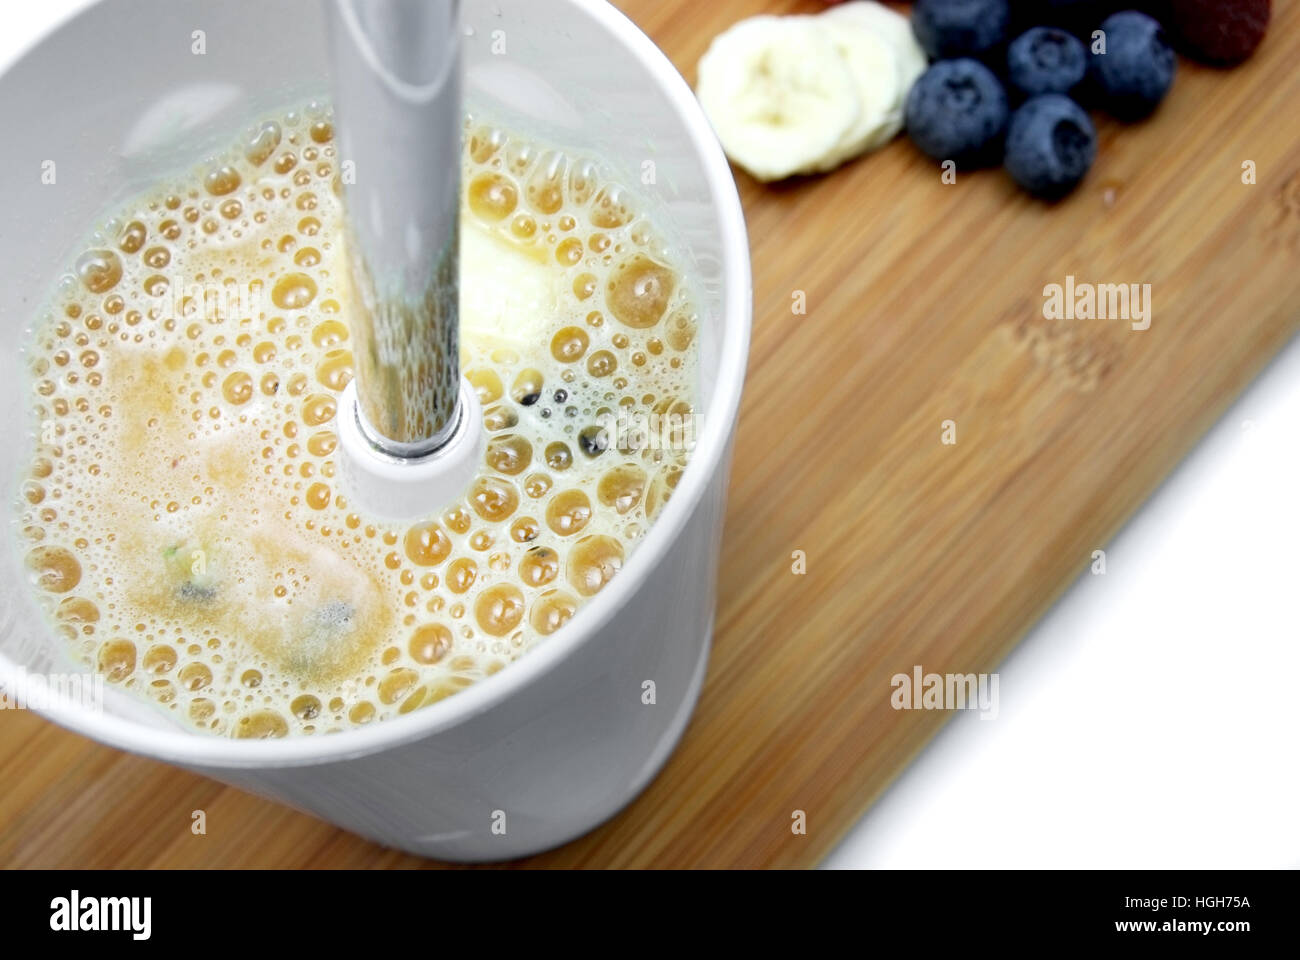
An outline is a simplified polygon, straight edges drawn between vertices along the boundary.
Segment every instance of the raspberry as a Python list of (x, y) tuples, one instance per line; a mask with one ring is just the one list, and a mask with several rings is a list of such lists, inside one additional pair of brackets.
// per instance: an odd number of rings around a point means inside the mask
[(1169, 0), (1171, 26), (1189, 55), (1215, 65), (1233, 65), (1245, 60), (1255, 51), (1267, 31), (1271, 12), (1271, 0)]

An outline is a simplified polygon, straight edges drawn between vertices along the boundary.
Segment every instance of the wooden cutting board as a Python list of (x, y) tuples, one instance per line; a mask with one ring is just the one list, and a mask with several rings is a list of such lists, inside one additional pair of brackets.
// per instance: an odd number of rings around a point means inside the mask
[[(1024, 198), (998, 170), (941, 184), (938, 170), (904, 141), (824, 178), (767, 188), (739, 175), (754, 257), (755, 330), (726, 525), (715, 648), (697, 714), (666, 770), (629, 809), (578, 842), (526, 862), (538, 866), (807, 866), (816, 864), (947, 720), (941, 712), (891, 710), (889, 677), (918, 665), (937, 673), (991, 671), (1300, 324), (1300, 4), (1279, 4), (1270, 37), (1254, 60), (1230, 73), (1183, 64), (1172, 96), (1151, 122), (1128, 128), (1103, 121), (1099, 162), (1081, 191), (1054, 209)], [(204, 779), (90, 743), (25, 713), (0, 713), (0, 866), (414, 866), (423, 862), (375, 846), (302, 815)], [(623, 0), (622, 5), (693, 82), (695, 63), (713, 35), (750, 13), (814, 12), (814, 0)], [(1043, 288), (1069, 275), (1084, 283), (1151, 283), (1153, 323), (1140, 333), (1123, 320), (1044, 320)], [(207, 811), (208, 835), (191, 835), (191, 810)], [(791, 833), (795, 810), (806, 812), (807, 834)], [(792, 573), (793, 551), (806, 552), (806, 574)], [(944, 421), (955, 423), (956, 444), (941, 443)], [(1256, 164), (1258, 184), (1241, 182), (1246, 161)], [(807, 315), (792, 312), (796, 290), (807, 296)]]

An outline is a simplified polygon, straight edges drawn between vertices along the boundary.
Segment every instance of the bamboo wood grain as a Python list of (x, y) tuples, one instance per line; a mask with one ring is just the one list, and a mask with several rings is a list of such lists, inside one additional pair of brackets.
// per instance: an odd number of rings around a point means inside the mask
[[(1234, 72), (1183, 65), (1171, 98), (1151, 122), (1128, 128), (1103, 121), (1100, 160), (1081, 192), (1054, 209), (1027, 200), (997, 171), (963, 176), (951, 187), (905, 141), (825, 178), (766, 188), (739, 174), (755, 266), (755, 335), (731, 486), (714, 654), (697, 713), (667, 769), (628, 810), (573, 844), (525, 862), (537, 866), (809, 866), (821, 859), (947, 719), (937, 712), (891, 710), (889, 678), (918, 664), (940, 673), (991, 671), (1300, 324), (1300, 71), (1300, 7), (1284, 4), (1258, 57)], [(85, 741), (25, 713), (0, 713), (0, 866), (417, 866), (424, 862), (374, 846), (302, 815), (201, 778)], [(620, 4), (694, 81), (694, 64), (712, 36), (741, 17), (760, 12), (814, 12), (809, 2), (626, 0)], [(1152, 329), (1133, 333), (1125, 321), (1052, 322), (1042, 319), (1042, 288), (1071, 274), (1083, 281), (1152, 283)], [(191, 810), (207, 811), (208, 835), (190, 834)], [(791, 811), (807, 811), (808, 835), (791, 834)], [(944, 420), (956, 422), (957, 445), (939, 442)], [(790, 572), (794, 550), (807, 552), (807, 575)], [(791, 313), (793, 291), (807, 293), (808, 314)], [(1256, 162), (1258, 185), (1242, 185), (1241, 167)]]

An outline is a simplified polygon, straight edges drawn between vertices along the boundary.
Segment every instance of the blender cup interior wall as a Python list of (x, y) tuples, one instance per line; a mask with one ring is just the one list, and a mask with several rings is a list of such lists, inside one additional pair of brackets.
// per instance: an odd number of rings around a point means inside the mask
[[(48, 292), (86, 241), (86, 231), (122, 202), (167, 175), (179, 174), (230, 142), (256, 115), (327, 93), (329, 71), (319, 0), (222, 0), (104, 0), (52, 34), (0, 78), (0, 126), (7, 140), (0, 162), (0, 192), (8, 222), (0, 245), (0, 386), (9, 415), (0, 422), (0, 469), (5, 479), (8, 541), (0, 554), (0, 654), (32, 673), (72, 669), (64, 640), (51, 631), (28, 593), (22, 554), (27, 547), (10, 510), (35, 431), (22, 349), (47, 305)], [(657, 208), (659, 222), (672, 231), (667, 238), (695, 278), (699, 311), (700, 411), (709, 409), (718, 365), (723, 323), (723, 260), (716, 199), (698, 169), (694, 142), (672, 105), (598, 17), (574, 17), (569, 0), (467, 0), (463, 5), (467, 86), (471, 109), (520, 132), (600, 159), (636, 194)], [(170, 718), (109, 689), (105, 711), (151, 725), (171, 726)], [(54, 164), (54, 183), (43, 183), (48, 161)]]
[[(322, 21), (314, 3), (206, 3), (201, 0), (104, 0), (52, 33), (0, 78), (0, 130), (5, 130), (6, 148), (0, 156), (0, 196), (8, 221), (0, 245), (0, 383), (8, 415), (0, 424), (0, 470), (3, 474), (8, 537), (0, 556), (0, 576), (7, 585), (0, 595), (0, 653), (30, 674), (80, 671), (71, 661), (65, 640), (52, 631), (24, 584), (29, 576), (21, 556), (29, 546), (16, 526), (11, 506), (37, 430), (24, 354), (32, 328), (44, 316), (53, 286), (87, 242), (88, 232), (125, 201), (168, 175), (179, 174), (230, 142), (254, 116), (282, 105), (304, 101), (328, 88)], [(176, 727), (170, 717), (110, 687), (105, 690), (104, 712), (150, 726)]]

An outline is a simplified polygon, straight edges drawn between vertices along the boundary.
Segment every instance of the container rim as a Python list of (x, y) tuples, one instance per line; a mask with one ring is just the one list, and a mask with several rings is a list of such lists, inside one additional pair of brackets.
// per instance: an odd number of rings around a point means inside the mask
[[(579, 652), (619, 612), (650, 569), (663, 560), (671, 543), (679, 537), (727, 450), (737, 416), (747, 362), (752, 312), (751, 268), (744, 216), (731, 170), (710, 125), (688, 84), (659, 48), (628, 17), (605, 0), (566, 0), (576, 11), (601, 24), (650, 73), (685, 125), (713, 201), (722, 242), (723, 320), (714, 390), (693, 455), (673, 496), (621, 572), (560, 631), (499, 672), (435, 704), (374, 725), (322, 735), (268, 740), (238, 740), (153, 727), (93, 710), (81, 704), (57, 702), (35, 712), (61, 726), (119, 749), (182, 765), (229, 769), (305, 766), (336, 762), (380, 752), (437, 734), (490, 709)], [(0, 652), (0, 686), (12, 691), (25, 669)], [(67, 30), (89, 5), (56, 29)], [(19, 59), (25, 59), (56, 30), (50, 32)]]

